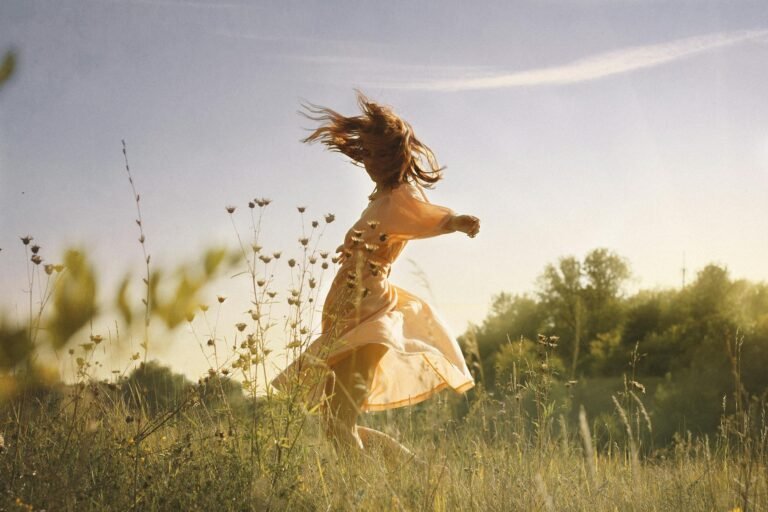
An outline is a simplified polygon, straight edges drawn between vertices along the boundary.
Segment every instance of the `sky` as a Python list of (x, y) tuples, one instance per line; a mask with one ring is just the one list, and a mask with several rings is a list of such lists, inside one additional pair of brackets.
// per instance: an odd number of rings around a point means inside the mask
[[(244, 207), (254, 197), (272, 198), (265, 220), (264, 245), (271, 250), (296, 251), (300, 225), (296, 206), (307, 205), (309, 219), (332, 211), (338, 220), (327, 228), (322, 243), (332, 251), (365, 206), (372, 186), (365, 173), (336, 154), (299, 142), (313, 124), (297, 113), (303, 101), (323, 105), (351, 115), (356, 112), (354, 88), (395, 109), (446, 166), (445, 178), (430, 194), (431, 201), (481, 218), (481, 233), (475, 240), (457, 234), (411, 243), (393, 270), (392, 281), (431, 300), (457, 334), (484, 318), (494, 293), (533, 293), (544, 266), (570, 254), (579, 257), (600, 246), (626, 257), (634, 274), (628, 290), (680, 286), (683, 265), (690, 279), (709, 262), (726, 266), (734, 278), (768, 281), (768, 3), (763, 1), (649, 0), (424, 1), (420, 2), (173, 0), (8, 0), (0, 3), (0, 50), (15, 49), (19, 63), (14, 78), (0, 90), (0, 301), (10, 318), (23, 318), (26, 262), (19, 236), (33, 235), (51, 262), (66, 246), (85, 246), (108, 287), (127, 271), (139, 269), (142, 260), (131, 193), (124, 169), (121, 140), (126, 140), (134, 181), (140, 193), (148, 248), (159, 268), (190, 259), (211, 245), (237, 242), (225, 205)], [(158, 357), (192, 374), (205, 366), (178, 343)], [(247, 283), (230, 278), (211, 291), (246, 301)]]

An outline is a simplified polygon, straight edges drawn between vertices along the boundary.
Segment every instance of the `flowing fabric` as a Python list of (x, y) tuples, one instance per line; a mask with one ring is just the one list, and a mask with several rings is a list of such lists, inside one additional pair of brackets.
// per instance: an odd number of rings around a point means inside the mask
[(348, 356), (355, 350), (368, 344), (380, 344), (388, 349), (376, 368), (367, 399), (361, 408), (366, 411), (382, 410), (414, 404), (447, 387), (461, 393), (475, 385), (457, 342), (450, 334), (445, 324), (424, 300), (390, 283), (388, 279), (390, 268), (409, 240), (430, 237), (446, 233), (448, 222), (453, 213), (450, 209), (430, 203), (421, 188), (413, 184), (403, 184), (396, 188), (375, 194), (359, 219), (347, 233), (341, 251), (341, 265), (330, 289), (323, 308), (322, 334), (311, 343), (303, 354), (271, 382), (276, 388), (282, 389), (305, 368), (320, 363), (328, 367)]

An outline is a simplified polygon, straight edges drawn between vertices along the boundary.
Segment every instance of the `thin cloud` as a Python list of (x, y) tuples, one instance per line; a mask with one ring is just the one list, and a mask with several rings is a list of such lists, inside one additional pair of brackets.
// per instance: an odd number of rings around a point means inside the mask
[[(283, 51), (272, 50), (257, 56), (262, 59), (283, 62), (292, 62), (315, 66), (331, 66), (341, 71), (364, 72), (384, 77), (389, 76), (414, 76), (428, 67), (431, 78), (450, 78), (458, 76), (477, 76), (483, 73), (487, 74), (498, 69), (485, 66), (427, 65), (419, 63), (408, 63), (372, 56), (372, 54), (390, 53), (395, 46), (391, 43), (384, 43), (354, 40), (310, 38), (288, 34), (277, 36), (265, 33), (247, 32), (215, 29), (206, 31), (213, 35), (236, 39), (281, 44)], [(350, 54), (350, 48), (355, 50)]]
[(118, 4), (127, 5), (135, 4), (142, 5), (150, 5), (164, 7), (183, 7), (206, 8), (212, 8), (216, 9), (225, 8), (244, 8), (249, 6), (243, 3), (237, 3), (218, 1), (190, 0), (87, 0), (96, 3)]
[(664, 43), (631, 47), (583, 58), (561, 66), (548, 67), (508, 73), (445, 79), (430, 79), (419, 81), (380, 83), (375, 85), (382, 88), (443, 91), (458, 91), (569, 84), (594, 80), (618, 74), (654, 67), (699, 54), (749, 41), (764, 40), (768, 37), (768, 30), (729, 32), (692, 37)]

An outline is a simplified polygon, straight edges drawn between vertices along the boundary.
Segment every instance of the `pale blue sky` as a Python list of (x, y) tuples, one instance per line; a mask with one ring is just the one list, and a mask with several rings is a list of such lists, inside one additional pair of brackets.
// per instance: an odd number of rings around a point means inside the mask
[[(356, 1), (276, 2), (152, 0), (7, 0), (0, 5), (0, 49), (16, 48), (19, 60), (16, 77), (0, 91), (0, 282), (5, 303), (23, 300), (24, 262), (18, 235), (33, 234), (50, 256), (71, 243), (87, 243), (104, 274), (115, 276), (140, 262), (131, 196), (123, 171), (120, 140), (125, 138), (142, 201), (149, 247), (158, 263), (177, 261), (212, 243), (234, 241), (224, 204), (241, 205), (254, 196), (272, 197), (267, 245), (293, 251), (298, 225), (294, 206), (305, 203), (314, 216), (333, 210), (338, 218), (325, 237), (331, 250), (365, 205), (370, 186), (365, 175), (338, 155), (298, 143), (310, 124), (296, 113), (302, 99), (354, 114), (354, 87), (395, 108), (447, 166), (445, 178), (431, 194), (433, 201), (482, 218), (482, 232), (474, 241), (457, 234), (412, 244), (403, 257), (415, 260), (429, 277), (437, 306), (457, 332), (483, 316), (494, 292), (531, 292), (544, 265), (566, 254), (581, 256), (594, 247), (607, 247), (629, 258), (635, 277), (633, 288), (677, 286), (684, 252), (691, 274), (710, 261), (727, 265), (735, 277), (768, 280), (768, 3), (761, 1), (690, 1), (366, 2)], [(394, 269), (393, 281), (425, 294), (406, 260)]]

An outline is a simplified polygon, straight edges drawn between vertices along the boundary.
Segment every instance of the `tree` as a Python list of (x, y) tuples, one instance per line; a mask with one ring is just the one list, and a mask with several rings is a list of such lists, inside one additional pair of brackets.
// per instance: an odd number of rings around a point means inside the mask
[(183, 394), (191, 384), (184, 375), (175, 373), (168, 367), (163, 365), (157, 361), (151, 361), (139, 365), (129, 376), (123, 389), (128, 403), (146, 407), (152, 413), (170, 409), (182, 398)]
[(561, 342), (565, 350), (569, 349), (572, 355), (570, 373), (574, 377), (581, 358), (582, 346), (591, 340), (597, 339), (598, 335), (611, 332), (621, 324), (622, 298), (622, 286), (631, 274), (625, 259), (606, 249), (599, 248), (589, 252), (582, 262), (571, 256), (561, 258), (557, 266), (548, 264), (539, 279), (539, 296), (547, 311), (549, 318), (550, 328), (561, 337)]
[(599, 335), (613, 331), (621, 321), (622, 311), (623, 285), (630, 276), (630, 271), (625, 259), (603, 248), (592, 250), (585, 258), (582, 267), (586, 280), (584, 291), (585, 306), (589, 312), (587, 330), (588, 339), (594, 339)]
[(481, 374), (486, 378), (484, 383), (489, 389), (496, 386), (496, 356), (500, 349), (508, 344), (509, 340), (518, 340), (521, 336), (528, 339), (536, 339), (536, 335), (541, 331), (546, 319), (546, 315), (543, 307), (536, 299), (526, 295), (512, 295), (508, 293), (501, 293), (493, 297), (490, 312), (480, 327), (470, 327), (474, 332), (465, 334), (461, 340), (470, 352), (477, 352), (467, 357), (481, 358), (477, 363), (482, 365)]

